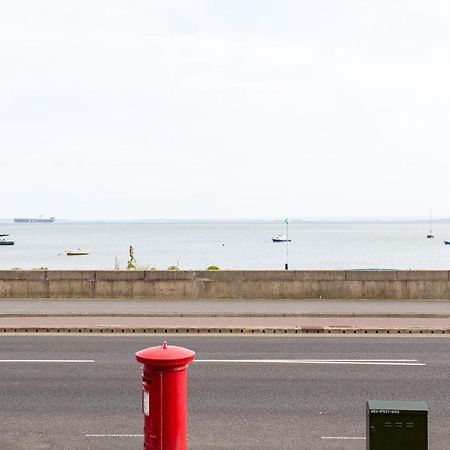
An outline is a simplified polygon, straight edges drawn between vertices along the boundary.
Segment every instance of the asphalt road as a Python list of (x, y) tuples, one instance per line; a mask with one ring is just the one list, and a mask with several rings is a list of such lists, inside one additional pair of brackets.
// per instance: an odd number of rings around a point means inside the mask
[[(166, 338), (170, 344), (186, 346), (196, 351), (197, 360), (189, 368), (189, 449), (256, 449), (365, 450), (365, 401), (371, 399), (426, 400), (429, 407), (430, 450), (448, 450), (450, 439), (450, 337), (428, 337), (278, 337), (90, 336), (12, 336), (2, 335), (0, 341), (0, 449), (142, 449), (142, 417), (140, 409), (140, 366), (134, 361), (134, 352), (147, 346), (158, 345)], [(31, 359), (38, 360), (78, 359), (89, 362), (24, 362)], [(201, 360), (261, 360), (267, 362), (201, 362)], [(335, 360), (350, 360), (336, 364), (319, 360)], [(372, 360), (372, 364), (360, 360)]]

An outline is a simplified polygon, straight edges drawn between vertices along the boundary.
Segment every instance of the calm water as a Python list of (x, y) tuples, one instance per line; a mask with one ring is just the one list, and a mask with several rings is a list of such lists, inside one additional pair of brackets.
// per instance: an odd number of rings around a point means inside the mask
[[(44, 267), (51, 269), (113, 269), (117, 258), (122, 269), (127, 264), (129, 244), (134, 246), (138, 265), (144, 268), (153, 267), (163, 269), (178, 263), (181, 269), (202, 269), (214, 264), (223, 269), (283, 269), (286, 258), (286, 243), (272, 243), (271, 237), (286, 230), (283, 223), (259, 223), (75, 223), (29, 224), (0, 223), (0, 233), (9, 233), (16, 242), (16, 246), (0, 246), (0, 269), (18, 267), (25, 269)], [(289, 267), (293, 269), (339, 269), (362, 268), (415, 269), (450, 269), (450, 246), (444, 245), (443, 240), (450, 240), (450, 223), (436, 223), (434, 227), (436, 239), (426, 239), (427, 223), (300, 223), (289, 225), (289, 237), (293, 239), (289, 246)], [(82, 248), (90, 251), (88, 256), (70, 257), (60, 253), (69, 248)]]

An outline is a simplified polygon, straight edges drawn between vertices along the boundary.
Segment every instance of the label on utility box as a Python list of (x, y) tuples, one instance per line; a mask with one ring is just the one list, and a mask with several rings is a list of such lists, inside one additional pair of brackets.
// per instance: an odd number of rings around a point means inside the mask
[(372, 409), (371, 408), (370, 413), (375, 414), (400, 414), (400, 412), (399, 410), (387, 409)]
[(150, 393), (144, 390), (143, 393), (143, 403), (142, 401), (143, 409), (143, 413), (147, 416), (151, 415), (150, 414)]

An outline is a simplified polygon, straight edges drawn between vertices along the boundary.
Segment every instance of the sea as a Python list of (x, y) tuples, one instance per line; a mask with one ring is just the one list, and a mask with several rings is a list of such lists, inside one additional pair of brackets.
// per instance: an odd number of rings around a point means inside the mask
[[(222, 269), (284, 269), (286, 262), (290, 269), (450, 269), (450, 245), (444, 245), (444, 240), (450, 240), (450, 221), (440, 221), (433, 225), (434, 239), (425, 238), (429, 228), (427, 222), (332, 222), (306, 221), (290, 223), (288, 227), (289, 243), (272, 243), (272, 237), (286, 233), (286, 225), (279, 221), (215, 221), (89, 222), (59, 222), (53, 223), (0, 223), (0, 234), (8, 233), (15, 242), (15, 246), (0, 246), (0, 269), (105, 269), (126, 268), (130, 244), (134, 249), (137, 266), (142, 269), (166, 269), (170, 266), (176, 266), (180, 269), (199, 270), (215, 265)], [(78, 248), (88, 251), (88, 256), (67, 256), (64, 251)]]

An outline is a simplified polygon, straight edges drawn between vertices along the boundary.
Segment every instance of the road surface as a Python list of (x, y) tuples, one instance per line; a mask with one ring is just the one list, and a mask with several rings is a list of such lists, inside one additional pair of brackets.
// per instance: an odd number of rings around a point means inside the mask
[(36, 336), (2, 335), (0, 339), (0, 449), (142, 449), (142, 417), (140, 409), (140, 366), (134, 361), (134, 352), (146, 347), (159, 344), (166, 338), (170, 344), (186, 346), (196, 351), (197, 361), (191, 364), (189, 371), (189, 448), (197, 450), (210, 449), (365, 450), (365, 401), (372, 399), (425, 400), (429, 405), (430, 450), (447, 450), (450, 437), (450, 338), (446, 336), (436, 337), (369, 337), (251, 336), (247, 337), (185, 336), (56, 336), (52, 335)]

